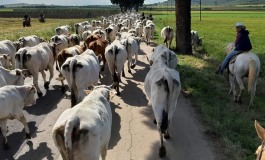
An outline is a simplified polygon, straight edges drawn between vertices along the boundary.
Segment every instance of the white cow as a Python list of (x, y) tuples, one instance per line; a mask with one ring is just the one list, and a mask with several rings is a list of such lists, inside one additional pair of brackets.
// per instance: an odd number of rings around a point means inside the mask
[(154, 62), (154, 63), (150, 70), (146, 76), (144, 84), (145, 91), (147, 96), (149, 100), (149, 105), (152, 106), (155, 117), (155, 121), (157, 124), (157, 128), (159, 132), (160, 136), (161, 144), (159, 151), (159, 156), (163, 158), (166, 154), (166, 149), (164, 145), (163, 138), (163, 134), (165, 139), (169, 139), (170, 135), (169, 128), (177, 105), (178, 97), (180, 93), (181, 89), (181, 84), (179, 74), (179, 72), (173, 69), (168, 68), (164, 63), (164, 62), (159, 59)]
[[(135, 68), (136, 64), (138, 60), (139, 47), (137, 40), (132, 37), (129, 37), (129, 38), (121, 40), (121, 45), (122, 43), (125, 47), (128, 55), (127, 59), (128, 59), (128, 71), (131, 75), (132, 74), (131, 69)], [(135, 60), (132, 64), (132, 57), (135, 56)]]
[(6, 85), (18, 85), (20, 86), (24, 84), (24, 80), (25, 78), (23, 74), (22, 75), (22, 70), (18, 69), (14, 70), (8, 70), (0, 66), (0, 87), (2, 87)]
[(103, 86), (96, 86), (90, 94), (85, 97), (83, 101), (76, 105), (75, 107), (65, 110), (58, 119), (55, 124), (52, 131), (54, 141), (64, 160), (99, 160), (100, 154), (102, 160), (106, 159), (108, 144), (111, 136), (112, 116), (111, 108), (109, 103), (110, 95), (110, 88), (102, 85)]
[(69, 35), (71, 31), (71, 27), (68, 25), (64, 25), (66, 26), (61, 26), (56, 28), (55, 31), (56, 34), (59, 35), (63, 34), (67, 36), (68, 35)]
[(86, 40), (88, 36), (92, 35), (92, 32), (88, 30), (89, 31), (84, 31), (82, 34), (82, 39), (85, 40)]
[(70, 44), (70, 41), (66, 35), (56, 35), (51, 37), (51, 42), (58, 44), (58, 46), (57, 46), (55, 51), (56, 55), (64, 49), (69, 47), (70, 46), (69, 42)]
[(105, 29), (106, 33), (106, 40), (110, 41), (108, 42), (113, 42), (115, 40), (116, 36), (116, 29), (115, 31), (114, 27), (110, 26), (109, 27)]
[(93, 34), (96, 34), (102, 36), (100, 38), (103, 42), (106, 38), (106, 33), (100, 29), (97, 29), (93, 31)]
[(17, 50), (18, 52), (18, 49), (22, 47), (22, 44), (19, 42), (13, 42), (9, 40), (2, 40), (4, 41), (0, 41), (0, 55), (5, 54), (9, 56), (11, 60), (12, 65), (14, 68), (15, 64), (15, 54)]
[[(19, 69), (24, 69), (24, 68), (28, 69), (28, 71), (33, 77), (33, 83), (37, 90), (38, 95), (40, 98), (43, 94), (38, 86), (38, 74), (40, 71), (44, 80), (44, 85), (45, 89), (48, 89), (49, 87), (50, 82), (54, 75), (54, 70), (53, 65), (55, 61), (55, 57), (56, 55), (53, 51), (55, 50), (56, 46), (56, 44), (51, 44), (44, 42), (32, 47), (26, 47), (22, 48), (17, 52), (15, 56), (16, 60), (16, 68)], [(49, 70), (50, 74), (49, 81), (46, 81), (46, 77), (45, 70)]]
[(22, 47), (27, 47), (25, 46), (32, 47), (38, 45), (38, 44), (43, 42), (45, 41), (41, 38), (35, 35), (30, 35), (32, 36), (21, 37), (17, 40), (21, 43)]
[(164, 43), (166, 43), (166, 45), (169, 49), (170, 48), (174, 35), (174, 31), (172, 27), (168, 26), (166, 27), (164, 27), (161, 31), (161, 36), (164, 40)]
[(84, 90), (91, 86), (96, 85), (97, 85), (99, 78), (100, 67), (99, 62), (95, 54), (92, 50), (88, 49), (85, 52), (80, 55), (76, 55), (73, 57), (69, 57), (64, 63), (61, 68), (61, 72), (62, 74), (66, 79), (68, 83), (68, 85), (71, 91), (71, 100), (72, 106), (73, 106), (82, 101), (85, 96), (85, 94)]
[(115, 41), (110, 44), (110, 45), (106, 47), (105, 51), (105, 55), (108, 65), (110, 72), (112, 76), (113, 84), (115, 90), (116, 88), (117, 94), (118, 95), (120, 95), (119, 87), (119, 83), (121, 80), (121, 74), (123, 71), (123, 76), (125, 76), (124, 71), (124, 64), (127, 58), (127, 53), (126, 49), (121, 43), (119, 40), (115, 40)]
[(0, 125), (2, 133), (4, 137), (4, 142), (3, 140), (4, 148), (8, 150), (8, 141), (6, 135), (8, 130), (6, 125), (7, 119), (16, 119), (20, 121), (24, 126), (26, 134), (26, 138), (30, 139), (30, 132), (28, 127), (27, 122), (23, 113), (23, 110), (24, 106), (29, 106), (33, 105), (37, 102), (36, 101), (34, 97), (35, 92), (35, 88), (34, 87), (30, 85), (16, 86), (12, 85), (8, 85), (0, 88), (0, 117)]
[(194, 30), (192, 30), (191, 33), (191, 42), (193, 49), (195, 49), (199, 47), (200, 46), (202, 46), (202, 41), (203, 37), (199, 37), (198, 32)]
[(150, 43), (150, 42), (152, 31), (150, 26), (149, 25), (144, 27), (144, 32), (143, 30), (144, 34), (144, 37), (147, 44), (148, 46)]
[(165, 64), (170, 68), (173, 69), (175, 69), (178, 63), (178, 61), (176, 53), (170, 50), (166, 47), (163, 45), (158, 45), (155, 49), (154, 47), (154, 52), (152, 53), (150, 61), (149, 62), (151, 66), (157, 59), (161, 59), (164, 63)]

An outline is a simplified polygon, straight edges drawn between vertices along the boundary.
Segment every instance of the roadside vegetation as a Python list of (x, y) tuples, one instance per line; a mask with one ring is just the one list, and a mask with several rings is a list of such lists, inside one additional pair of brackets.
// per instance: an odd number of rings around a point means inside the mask
[[(255, 159), (255, 152), (260, 143), (254, 127), (254, 119), (259, 120), (265, 127), (265, 85), (264, 81), (265, 73), (265, 38), (265, 33), (263, 31), (265, 12), (239, 11), (204, 11), (202, 14), (202, 21), (199, 20), (199, 12), (193, 10), (192, 15), (192, 29), (198, 31), (200, 36), (203, 37), (203, 46), (196, 51), (193, 55), (184, 55), (177, 53), (179, 60), (179, 64), (177, 68), (180, 72), (184, 95), (192, 99), (194, 106), (202, 116), (202, 120), (207, 128), (207, 134), (214, 140), (214, 144), (220, 147), (227, 156), (234, 160), (251, 160)], [(246, 90), (243, 95), (243, 104), (234, 104), (232, 95), (228, 94), (230, 86), (225, 76), (217, 75), (214, 72), (225, 56), (225, 48), (228, 43), (234, 41), (236, 33), (234, 26), (236, 22), (242, 22), (246, 25), (250, 32), (250, 36), (253, 47), (252, 51), (257, 54), (260, 58), (262, 65), (260, 76), (258, 83), (256, 95), (254, 99), (254, 105), (249, 111), (247, 105), (250, 99), (249, 95)], [(175, 12), (153, 12), (147, 11), (146, 14), (152, 13), (154, 17), (154, 21), (156, 25), (156, 33), (154, 41), (160, 44), (164, 43), (160, 35), (161, 29), (165, 26), (169, 25), (175, 28)], [(174, 50), (176, 45), (174, 39), (172, 49)]]

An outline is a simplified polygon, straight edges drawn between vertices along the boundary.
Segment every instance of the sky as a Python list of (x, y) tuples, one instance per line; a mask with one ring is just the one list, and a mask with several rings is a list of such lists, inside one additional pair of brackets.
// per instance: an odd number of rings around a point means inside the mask
[[(50, 4), (57, 5), (69, 5), (74, 6), (79, 5), (77, 6), (88, 5), (109, 5), (111, 4), (110, 0), (0, 0), (0, 5), (7, 4), (21, 3), (36, 4), (41, 4), (52, 5)], [(166, 1), (164, 0), (145, 0), (145, 4), (149, 4), (154, 3)]]

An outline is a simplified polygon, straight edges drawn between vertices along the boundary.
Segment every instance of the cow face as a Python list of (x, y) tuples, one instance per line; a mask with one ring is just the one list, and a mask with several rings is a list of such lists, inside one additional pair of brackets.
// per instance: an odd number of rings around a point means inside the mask
[(10, 68), (11, 67), (11, 63), (10, 60), (9, 55), (5, 54), (1, 54), (3, 55), (0, 55), (0, 61), (3, 67), (6, 68)]
[(35, 87), (31, 86), (28, 86), (26, 90), (26, 94), (27, 96), (25, 100), (25, 106), (30, 106), (36, 104), (36, 100), (34, 96), (36, 91)]
[(16, 74), (16, 78), (17, 78), (15, 86), (16, 85), (20, 86), (24, 85), (25, 76), (22, 74), (22, 70), (18, 69), (15, 70)]

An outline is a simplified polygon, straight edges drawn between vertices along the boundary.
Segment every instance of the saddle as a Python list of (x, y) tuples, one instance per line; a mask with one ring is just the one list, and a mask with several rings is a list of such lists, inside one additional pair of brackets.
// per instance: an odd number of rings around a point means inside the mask
[(242, 53), (247, 52), (245, 51), (238, 51), (238, 53), (230, 59), (229, 64), (233, 64), (236, 60), (237, 56)]

